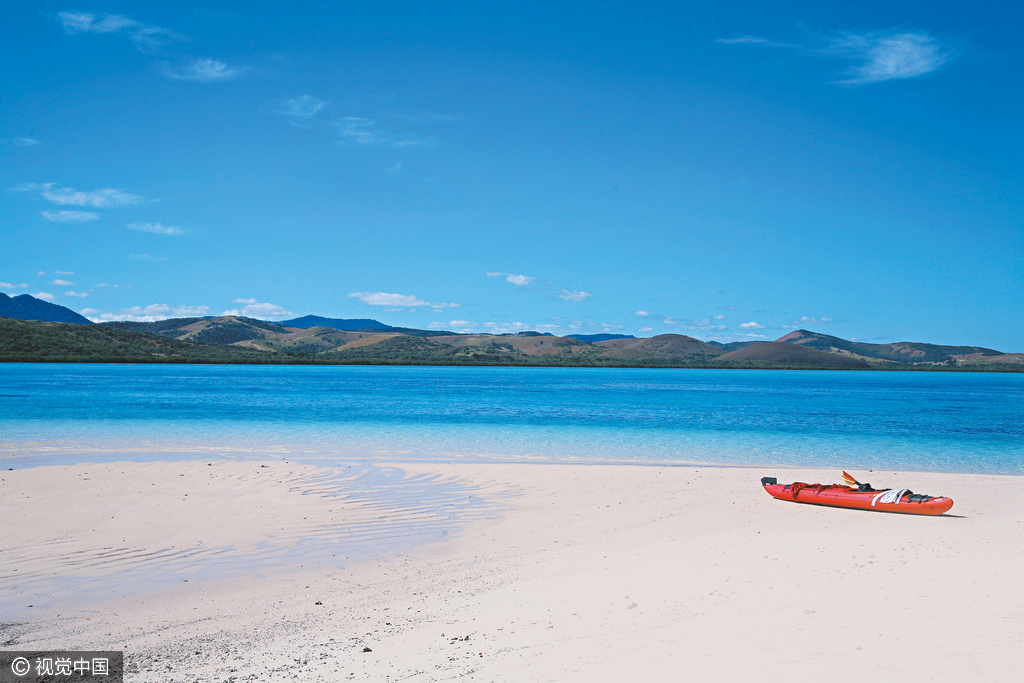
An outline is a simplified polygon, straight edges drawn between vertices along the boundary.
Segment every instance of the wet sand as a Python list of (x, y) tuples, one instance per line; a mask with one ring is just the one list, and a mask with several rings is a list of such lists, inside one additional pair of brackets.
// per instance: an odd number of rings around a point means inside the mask
[(0, 541), (0, 638), (6, 649), (81, 648), (124, 649), (133, 681), (305, 680), (478, 681), (785, 680), (827, 672), (832, 681), (909, 675), (916, 680), (1016, 681), (1024, 672), (1024, 594), (1018, 587), (1024, 563), (1024, 506), (1020, 505), (1023, 477), (855, 471), (861, 480), (954, 498), (953, 510), (940, 518), (822, 508), (773, 500), (758, 485), (762, 474), (784, 481), (835, 482), (840, 472), (814, 470), (538, 464), (398, 464), (382, 490), (378, 480), (295, 463), (220, 460), (41, 467), (0, 473), (0, 510), (6, 531)]

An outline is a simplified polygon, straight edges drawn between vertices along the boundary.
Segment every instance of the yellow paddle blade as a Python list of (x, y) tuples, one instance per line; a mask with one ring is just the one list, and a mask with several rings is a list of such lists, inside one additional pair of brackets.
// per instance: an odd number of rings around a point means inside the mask
[(850, 487), (857, 486), (859, 483), (850, 475), (844, 471), (842, 473), (842, 477), (845, 485)]

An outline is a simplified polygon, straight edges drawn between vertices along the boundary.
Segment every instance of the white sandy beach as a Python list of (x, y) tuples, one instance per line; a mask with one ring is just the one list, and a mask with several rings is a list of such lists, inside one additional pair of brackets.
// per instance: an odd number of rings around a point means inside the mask
[[(879, 472), (853, 474), (878, 486), (903, 486), (956, 500), (947, 516), (923, 517), (851, 511), (775, 501), (761, 490), (759, 477), (830, 483), (839, 480), (839, 471), (687, 467), (511, 464), (401, 464), (409, 476), (459, 484), (482, 502), (445, 539), (370, 559), (336, 556), (330, 546), (348, 547), (352, 531), (398, 537), (432, 516), (426, 506), (383, 505), (356, 494), (329, 496), (331, 472), (291, 462), (198, 461), (85, 464), (0, 472), (0, 600), (4, 649), (124, 649), (132, 681), (359, 680), (384, 681), (475, 681), (788, 680), (822, 674), (839, 681), (910, 676), (915, 680), (1010, 681), (1024, 677), (1024, 590), (1024, 506), (1020, 505), (1021, 477)], [(288, 555), (312, 538), (318, 552)], [(227, 556), (236, 561), (225, 576), (218, 563)]]

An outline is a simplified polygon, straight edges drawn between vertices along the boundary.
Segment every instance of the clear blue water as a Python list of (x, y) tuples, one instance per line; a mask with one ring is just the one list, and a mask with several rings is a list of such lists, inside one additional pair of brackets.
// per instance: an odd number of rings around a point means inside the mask
[(149, 457), (153, 454), (211, 452), (291, 455), (297, 459), (391, 458), (434, 459), (564, 460), (843, 467), (847, 468), (1024, 474), (1024, 374), (875, 372), (399, 367), (187, 366), (60, 364), (0, 364), (0, 465)]

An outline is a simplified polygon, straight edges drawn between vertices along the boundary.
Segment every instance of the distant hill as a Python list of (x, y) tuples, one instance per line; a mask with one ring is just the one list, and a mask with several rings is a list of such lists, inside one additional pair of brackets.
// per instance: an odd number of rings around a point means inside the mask
[(1024, 370), (1024, 353), (1009, 353), (996, 356), (990, 356), (964, 361), (962, 365), (969, 368), (999, 369), (1006, 370)]
[(182, 342), (145, 332), (120, 329), (111, 326), (17, 320), (0, 317), (0, 362), (102, 362), (147, 363), (173, 362), (184, 363), (233, 363), (268, 362), (266, 354), (236, 347), (207, 345)]
[(715, 359), (722, 354), (722, 350), (712, 345), (688, 336), (676, 334), (665, 334), (647, 338), (623, 338), (597, 342), (595, 346), (605, 349), (607, 356), (626, 360), (654, 359), (659, 358), (694, 361)]
[(778, 366), (825, 369), (867, 369), (871, 367), (866, 361), (791, 343), (777, 341), (754, 344), (723, 354), (716, 359), (718, 363), (768, 367)]
[(635, 336), (631, 335), (613, 334), (573, 334), (565, 336), (582, 341), (593, 343), (621, 339), (635, 339)]
[(284, 327), (307, 329), (317, 326), (321, 326), (344, 331), (355, 331), (369, 329), (391, 329), (389, 326), (372, 319), (338, 319), (328, 318), (312, 315), (308, 315), (298, 318), (281, 321), (276, 323)]
[[(506, 335), (471, 334), (386, 327), (382, 329), (341, 330), (326, 326), (299, 328), (237, 315), (212, 318), (183, 318), (152, 322), (115, 322), (96, 325), (26, 321), (0, 317), (0, 361), (55, 362), (311, 363), (320, 364), (584, 367), (833, 369), (838, 370), (894, 369), (949, 369), (1024, 372), (1024, 354), (1004, 354), (979, 347), (954, 347), (909, 343), (886, 345), (859, 344), (802, 330), (776, 341), (745, 344), (730, 351), (685, 335), (666, 334), (644, 339), (626, 336), (594, 342), (531, 331)], [(865, 356), (869, 353), (895, 356), (896, 361)], [(814, 347), (827, 344), (827, 350)]]
[(714, 341), (709, 341), (708, 343), (721, 349), (724, 351), (732, 351), (756, 344), (765, 343), (762, 341), (750, 341), (730, 342), (726, 343)]
[(914, 342), (900, 342), (888, 344), (876, 344), (848, 341), (835, 337), (801, 329), (790, 333), (776, 341), (808, 347), (835, 354), (844, 355), (869, 361), (902, 364), (939, 364), (954, 365), (988, 356), (1002, 356), (1002, 352), (982, 347), (968, 346), (948, 346)]
[(232, 344), (243, 341), (265, 337), (268, 333), (288, 335), (288, 331), (280, 325), (260, 320), (238, 316), (226, 316), (217, 318), (185, 318), (151, 322), (135, 322), (127, 321), (102, 323), (103, 326), (119, 329), (141, 331), (179, 340), (218, 345)]
[(66, 307), (44, 301), (27, 294), (20, 295), (12, 298), (6, 294), (0, 293), (0, 316), (21, 320), (33, 320), (49, 322), (62, 322), (89, 325), (94, 324), (90, 320)]

